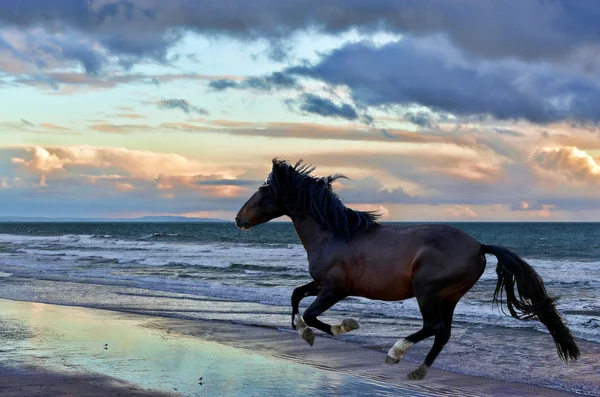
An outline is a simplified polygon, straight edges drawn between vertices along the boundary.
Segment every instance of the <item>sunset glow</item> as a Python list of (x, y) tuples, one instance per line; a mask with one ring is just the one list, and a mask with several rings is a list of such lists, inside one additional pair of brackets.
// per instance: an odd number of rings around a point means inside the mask
[[(359, 209), (380, 209), (386, 220), (435, 221), (600, 221), (600, 150), (598, 101), (600, 97), (599, 61), (600, 36), (592, 18), (575, 18), (599, 13), (595, 2), (441, 2), (434, 8), (421, 1), (346, 2), (342, 1), (261, 2), (172, 0), (10, 1), (3, 3), (0, 20), (0, 216), (89, 217), (130, 217), (148, 215), (177, 215), (232, 219), (241, 205), (266, 177), (273, 157), (307, 161), (317, 166), (316, 174), (345, 173), (350, 179), (336, 183), (336, 190), (347, 205)], [(476, 27), (486, 35), (468, 34)]]

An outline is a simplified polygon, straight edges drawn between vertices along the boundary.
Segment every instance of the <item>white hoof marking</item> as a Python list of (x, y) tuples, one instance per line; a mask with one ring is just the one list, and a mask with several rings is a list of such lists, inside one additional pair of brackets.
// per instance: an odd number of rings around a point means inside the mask
[(299, 315), (301, 314), (296, 314), (294, 322), (297, 330), (300, 335), (301, 335), (304, 329), (308, 327), (301, 316)]
[(396, 363), (401, 360), (407, 350), (415, 344), (405, 339), (396, 342), (388, 352), (386, 359), (386, 363)]
[(294, 323), (298, 333), (301, 339), (305, 340), (310, 346), (313, 346), (315, 337), (313, 332), (311, 328), (307, 326), (300, 314), (295, 315)]

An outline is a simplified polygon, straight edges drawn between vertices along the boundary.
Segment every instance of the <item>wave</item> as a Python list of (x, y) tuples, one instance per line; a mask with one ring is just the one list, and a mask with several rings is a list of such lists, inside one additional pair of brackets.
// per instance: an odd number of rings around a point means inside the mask
[[(310, 280), (307, 268), (306, 253), (300, 244), (247, 242), (241, 243), (225, 243), (221, 242), (195, 243), (184, 241), (188, 236), (183, 233), (157, 233), (146, 239), (120, 237), (116, 234), (69, 234), (48, 236), (0, 234), (0, 271), (22, 277), (133, 286), (150, 290), (206, 296), (277, 306), (287, 307), (292, 289)], [(553, 259), (525, 258), (542, 276), (551, 295), (561, 296), (558, 305), (578, 337), (599, 341), (600, 283), (600, 262)], [(490, 257), (482, 278), (460, 303), (456, 310), (456, 321), (482, 326), (489, 325), (512, 328), (532, 328), (546, 333), (544, 327), (535, 322), (520, 322), (507, 317), (490, 304), (497, 277), (495, 273), (496, 258)], [(369, 301), (361, 298), (352, 298), (339, 303), (334, 310), (360, 314), (384, 321), (400, 317), (420, 321), (421, 317), (416, 301), (390, 302)]]

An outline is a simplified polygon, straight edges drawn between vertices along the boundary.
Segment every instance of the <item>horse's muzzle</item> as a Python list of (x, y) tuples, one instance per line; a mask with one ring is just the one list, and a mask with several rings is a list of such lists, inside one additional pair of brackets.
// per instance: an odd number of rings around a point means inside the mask
[(245, 230), (249, 230), (253, 227), (252, 226), (249, 222), (245, 222), (243, 221), (238, 217), (235, 218), (236, 224), (236, 226), (240, 229)]

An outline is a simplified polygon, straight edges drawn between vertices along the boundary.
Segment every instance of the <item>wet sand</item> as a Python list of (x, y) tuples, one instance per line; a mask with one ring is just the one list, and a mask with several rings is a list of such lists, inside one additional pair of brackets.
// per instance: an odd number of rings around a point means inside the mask
[(0, 368), (0, 394), (4, 397), (25, 397), (70, 396), (100, 397), (111, 396), (158, 397), (173, 397), (177, 394), (143, 390), (136, 386), (109, 377), (98, 375), (80, 375), (56, 373), (40, 369), (19, 370), (4, 368)]
[(551, 389), (462, 375), (432, 368), (424, 381), (407, 381), (406, 376), (417, 364), (405, 361), (391, 367), (384, 364), (385, 353), (367, 349), (340, 340), (318, 335), (314, 347), (310, 347), (293, 332), (219, 322), (173, 319), (87, 308), (60, 306), (0, 299), (0, 395), (5, 396), (53, 396), (74, 395), (97, 396), (162, 396), (171, 395), (194, 396), (255, 396), (278, 395), (311, 397), (324, 395), (373, 396), (572, 396), (576, 394)]

